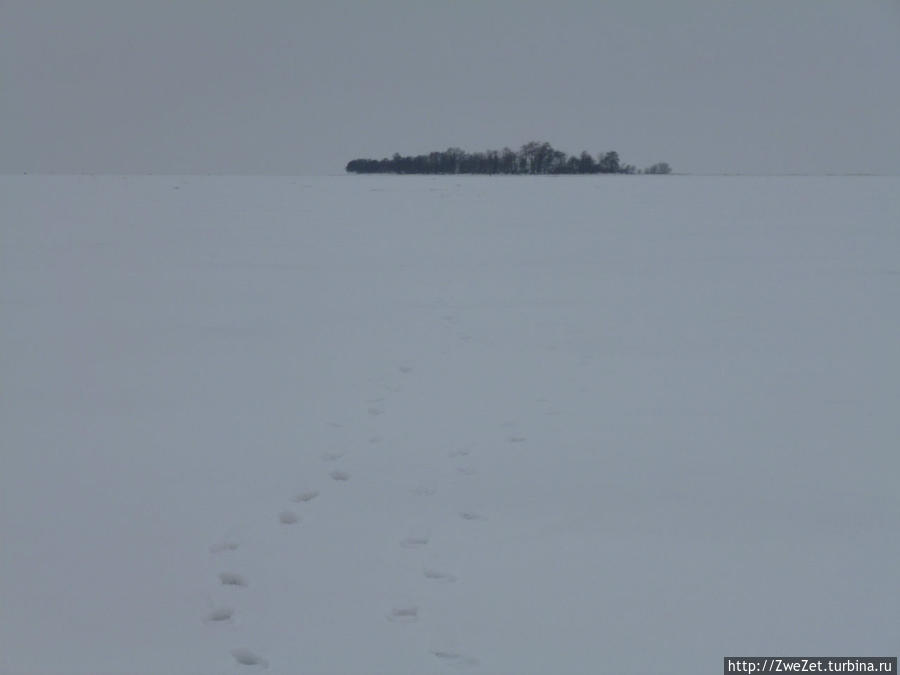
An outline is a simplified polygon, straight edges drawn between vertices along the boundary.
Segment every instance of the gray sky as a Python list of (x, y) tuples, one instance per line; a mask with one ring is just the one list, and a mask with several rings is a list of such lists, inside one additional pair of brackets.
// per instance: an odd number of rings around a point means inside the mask
[(613, 0), (605, 1), (457, 0), (327, 0), (0, 0), (0, 172), (339, 173), (350, 158), (426, 152), (456, 146), (469, 150), (519, 146), (528, 140), (546, 140), (566, 152), (618, 150), (624, 160), (640, 167), (662, 159), (685, 172), (855, 172), (900, 173), (900, 2), (896, 0)]

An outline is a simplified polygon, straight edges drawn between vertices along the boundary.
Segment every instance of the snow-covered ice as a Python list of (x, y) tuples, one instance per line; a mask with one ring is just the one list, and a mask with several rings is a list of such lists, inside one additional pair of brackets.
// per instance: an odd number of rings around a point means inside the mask
[(900, 532), (900, 177), (308, 177), (302, 178), (0, 176), (0, 669), (4, 673), (395, 673), (686, 673), (719, 671), (724, 655), (894, 655), (899, 644)]

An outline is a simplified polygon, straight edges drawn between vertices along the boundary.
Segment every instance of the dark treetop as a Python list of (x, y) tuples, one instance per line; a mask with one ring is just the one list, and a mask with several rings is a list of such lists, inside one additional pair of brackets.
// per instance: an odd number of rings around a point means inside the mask
[(637, 173), (652, 174), (668, 174), (672, 170), (666, 162), (657, 163), (641, 171), (630, 165), (621, 163), (617, 152), (613, 151), (598, 154), (596, 159), (586, 151), (577, 156), (570, 156), (552, 147), (548, 142), (533, 142), (523, 145), (517, 153), (507, 147), (500, 151), (490, 150), (484, 152), (468, 153), (458, 148), (451, 148), (442, 152), (432, 152), (426, 155), (404, 156), (395, 153), (391, 159), (354, 159), (347, 164), (346, 171), (354, 173), (443, 174), (631, 174)]

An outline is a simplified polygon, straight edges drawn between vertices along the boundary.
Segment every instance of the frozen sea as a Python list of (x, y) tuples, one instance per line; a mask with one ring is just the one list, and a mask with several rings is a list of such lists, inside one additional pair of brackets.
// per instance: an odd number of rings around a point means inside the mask
[(897, 655), (900, 635), (900, 177), (182, 177), (2, 176), (0, 190), (0, 669), (4, 674), (395, 673), (713, 673), (728, 655)]

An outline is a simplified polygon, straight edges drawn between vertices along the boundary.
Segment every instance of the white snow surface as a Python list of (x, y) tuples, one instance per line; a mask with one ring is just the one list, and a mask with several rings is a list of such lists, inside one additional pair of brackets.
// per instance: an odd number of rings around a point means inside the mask
[(0, 666), (3, 673), (518, 673), (719, 673), (725, 655), (895, 655), (900, 645), (900, 177), (75, 177), (5, 176), (0, 178)]

